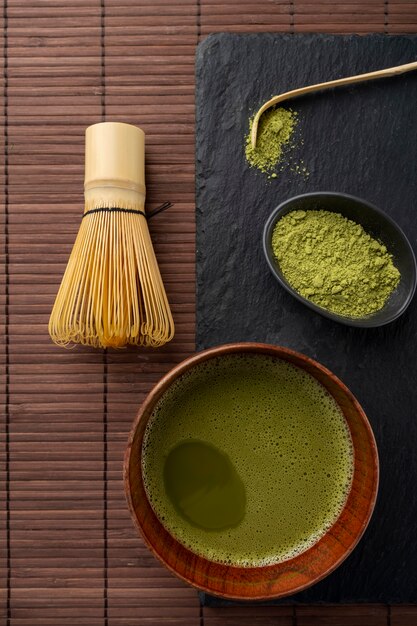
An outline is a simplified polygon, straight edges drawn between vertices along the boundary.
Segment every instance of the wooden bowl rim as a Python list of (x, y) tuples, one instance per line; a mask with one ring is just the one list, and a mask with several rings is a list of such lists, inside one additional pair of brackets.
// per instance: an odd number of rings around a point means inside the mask
[[(170, 571), (176, 576), (199, 591), (227, 599), (249, 602), (276, 599), (292, 596), (316, 584), (335, 570), (353, 551), (362, 537), (370, 521), (374, 510), (379, 488), (379, 460), (376, 442), (370, 423), (362, 407), (354, 395), (344, 383), (332, 372), (322, 364), (304, 354), (286, 347), (271, 344), (256, 342), (234, 342), (216, 346), (194, 353), (176, 365), (164, 375), (160, 379), (149, 392), (140, 406), (130, 431), (124, 457), (123, 470), (123, 481), (128, 507), (135, 527), (152, 554)], [(210, 359), (225, 355), (245, 352), (263, 354), (270, 354), (278, 358), (293, 357), (311, 365), (333, 381), (345, 395), (355, 408), (366, 430), (372, 454), (371, 458), (374, 475), (373, 489), (362, 525), (354, 540), (338, 559), (312, 580), (295, 587), (289, 592), (245, 596), (215, 591), (210, 587), (196, 582), (191, 578), (179, 572), (169, 563), (164, 558), (149, 540), (137, 518), (132, 498), (129, 471), (133, 441), (140, 421), (149, 408), (169, 387), (178, 377), (190, 370), (193, 366)], [(275, 567), (279, 564), (273, 564), (254, 568), (241, 568), (235, 565), (235, 569), (260, 570)], [(165, 529), (172, 539), (184, 549), (194, 554), (179, 542)], [(198, 555), (194, 555), (208, 563), (215, 563)], [(324, 537), (330, 532), (334, 525), (327, 532)], [(336, 524), (342, 513), (341, 513), (334, 524)], [(233, 565), (228, 567), (233, 570)], [(309, 550), (315, 547), (315, 543)]]

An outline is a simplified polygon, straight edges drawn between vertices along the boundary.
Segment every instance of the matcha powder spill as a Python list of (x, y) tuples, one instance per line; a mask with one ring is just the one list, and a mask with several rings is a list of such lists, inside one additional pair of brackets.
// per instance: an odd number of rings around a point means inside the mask
[(252, 130), (253, 118), (250, 122), (249, 133), (246, 138), (246, 145), (245, 152), (247, 161), (251, 167), (257, 168), (263, 172), (269, 174), (273, 171), (283, 156), (283, 148), (289, 144), (297, 123), (297, 114), (293, 111), (280, 108), (267, 110), (261, 117), (258, 128), (256, 148), (252, 148), (250, 135)]
[(322, 210), (296, 210), (289, 213), (279, 220), (274, 229), (272, 239), (272, 248), (281, 270), (288, 283), (303, 296), (316, 304), (333, 312), (348, 317), (355, 318), (367, 316), (381, 309), (398, 284), (400, 278), (400, 274), (385, 246), (366, 233), (362, 226), (336, 213)]

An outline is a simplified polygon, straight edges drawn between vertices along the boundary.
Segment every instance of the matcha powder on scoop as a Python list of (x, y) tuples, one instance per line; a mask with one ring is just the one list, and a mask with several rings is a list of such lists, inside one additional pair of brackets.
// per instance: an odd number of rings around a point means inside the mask
[(366, 233), (362, 226), (336, 213), (322, 210), (295, 210), (282, 217), (275, 226), (272, 237), (272, 246), (274, 255), (287, 282), (301, 295), (321, 307), (340, 315), (352, 318), (364, 317), (380, 310), (399, 283), (400, 274), (385, 246)]
[(289, 145), (294, 131), (297, 124), (297, 115), (294, 111), (281, 108), (272, 108), (264, 113), (260, 120), (258, 130), (256, 147), (253, 148), (251, 142), (251, 133), (253, 122), (252, 118), (249, 123), (249, 133), (246, 137), (245, 155), (248, 163), (251, 167), (256, 168), (272, 177), (276, 177), (276, 173), (272, 173), (283, 157), (283, 151), (285, 147)]

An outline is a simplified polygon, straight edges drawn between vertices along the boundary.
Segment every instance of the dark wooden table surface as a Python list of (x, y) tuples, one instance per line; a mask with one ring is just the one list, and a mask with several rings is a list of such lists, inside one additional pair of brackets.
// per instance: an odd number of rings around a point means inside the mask
[[(161, 375), (194, 350), (194, 55), (197, 42), (213, 31), (252, 32), (415, 33), (417, 28), (417, 3), (413, 0), (347, 0), (337, 3), (327, 0), (79, 0), (3, 0), (1, 43), (2, 48), (1, 119), (4, 128), (1, 150), (1, 324), (1, 404), (0, 621), (7, 626), (156, 626), (162, 624), (194, 626), (318, 625), (417, 626), (417, 607), (362, 606), (201, 609), (195, 592), (171, 576), (157, 563), (135, 534), (125, 504), (121, 476), (122, 459), (128, 430), (141, 399)], [(83, 147), (85, 126), (105, 119), (139, 124), (147, 134), (148, 207), (169, 199), (176, 205), (151, 222), (152, 235), (176, 321), (177, 335), (172, 343), (160, 351), (130, 350), (104, 353), (80, 348), (68, 352), (50, 344), (46, 323), (83, 211)]]

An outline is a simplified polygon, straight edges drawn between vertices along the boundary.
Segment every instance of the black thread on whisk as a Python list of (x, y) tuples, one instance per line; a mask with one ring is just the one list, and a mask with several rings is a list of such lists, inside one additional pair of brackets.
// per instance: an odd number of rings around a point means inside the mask
[(89, 210), (83, 214), (83, 218), (91, 214), (98, 213), (124, 213), (139, 214), (146, 217), (146, 214), (142, 211), (133, 209), (129, 209), (116, 207), (103, 207), (101, 208), (97, 208)]
[(172, 206), (172, 202), (166, 202), (161, 205), (153, 210), (146, 213), (140, 210), (123, 208), (119, 207), (102, 207), (89, 210), (83, 214), (82, 219), (88, 215), (101, 212), (108, 213), (123, 213), (138, 214), (144, 217), (149, 220), (156, 215), (164, 211)]
[(146, 215), (147, 219), (150, 219), (156, 215), (160, 213), (173, 206), (173, 204), (172, 203), (168, 201), (157, 207), (151, 211), (149, 211)]

